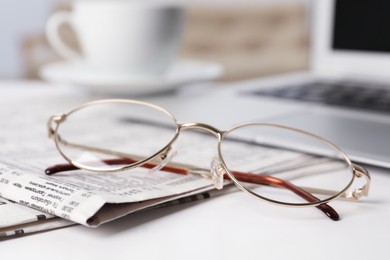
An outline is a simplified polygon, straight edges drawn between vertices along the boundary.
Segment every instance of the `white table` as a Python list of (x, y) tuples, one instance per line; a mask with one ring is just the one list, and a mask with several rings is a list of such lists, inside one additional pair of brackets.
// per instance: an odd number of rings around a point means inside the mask
[(48, 259), (52, 260), (71, 259), (224, 259), (389, 259), (390, 223), (390, 171), (371, 167), (372, 183), (369, 197), (356, 202), (338, 200), (330, 203), (341, 214), (341, 220), (335, 223), (315, 208), (290, 208), (280, 207), (253, 199), (242, 192), (238, 192), (202, 201), (130, 215), (95, 229), (77, 226), (1, 241), (0, 250), (2, 259)]
[(388, 244), (390, 240), (390, 202), (389, 197), (390, 173), (377, 169), (370, 169), (373, 179), (370, 196), (359, 202), (336, 201), (331, 204), (340, 212), (342, 220), (337, 222), (331, 221), (319, 211), (312, 208), (296, 209), (280, 207), (259, 202), (240, 192), (199, 202), (130, 215), (121, 219), (104, 225), (96, 229), (91, 229), (81, 226), (75, 226), (0, 242), (1, 254), (4, 260), (10, 257), (17, 259), (186, 259), (388, 259), (389, 255)]

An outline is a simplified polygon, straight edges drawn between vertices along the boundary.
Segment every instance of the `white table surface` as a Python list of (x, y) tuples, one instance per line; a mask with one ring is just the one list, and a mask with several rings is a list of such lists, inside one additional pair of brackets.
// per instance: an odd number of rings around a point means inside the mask
[(357, 202), (339, 200), (329, 203), (341, 214), (341, 220), (337, 222), (331, 220), (315, 208), (290, 208), (280, 207), (256, 200), (241, 192), (237, 192), (202, 201), (130, 215), (93, 229), (82, 226), (76, 226), (0, 241), (0, 255), (2, 259), (49, 259), (53, 260), (70, 259), (239, 259), (390, 259), (389, 243), (390, 239), (390, 171), (371, 167), (372, 183), (369, 196)]
[(11, 258), (16, 259), (165, 259), (370, 259), (389, 259), (390, 223), (390, 204), (389, 200), (390, 172), (370, 168), (373, 179), (370, 196), (359, 202), (337, 201), (331, 203), (341, 215), (341, 220), (337, 222), (331, 221), (319, 211), (313, 208), (298, 209), (279, 207), (258, 201), (241, 192), (230, 194), (199, 202), (130, 215), (92, 230), (82, 226), (75, 226), (13, 239), (0, 242), (0, 249), (3, 259)]

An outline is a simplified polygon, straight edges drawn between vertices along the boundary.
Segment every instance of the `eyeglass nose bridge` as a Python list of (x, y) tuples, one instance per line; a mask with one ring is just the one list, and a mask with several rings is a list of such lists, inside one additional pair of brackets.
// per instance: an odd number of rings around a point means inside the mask
[(214, 135), (215, 135), (220, 141), (223, 134), (223, 131), (220, 130), (212, 126), (207, 124), (201, 123), (189, 122), (191, 123), (187, 123), (179, 124), (179, 130), (183, 130), (196, 129), (202, 130), (210, 133)]
[[(219, 189), (223, 189), (224, 183), (224, 175), (227, 174), (227, 173), (221, 162), (217, 157), (213, 157), (211, 163), (210, 172), (211, 178), (216, 189), (221, 190)], [(187, 123), (179, 124), (179, 130), (184, 130), (195, 129), (202, 130), (204, 131), (212, 134), (218, 138), (218, 141), (221, 141), (224, 132), (210, 125), (202, 123), (198, 123), (190, 122), (192, 123)]]

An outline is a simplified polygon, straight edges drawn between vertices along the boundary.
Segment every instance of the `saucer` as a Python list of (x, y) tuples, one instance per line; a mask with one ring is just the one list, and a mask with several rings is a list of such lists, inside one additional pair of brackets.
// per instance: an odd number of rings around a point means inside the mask
[(69, 83), (79, 85), (92, 92), (103, 94), (116, 94), (141, 95), (162, 92), (174, 89), (178, 87), (186, 84), (211, 80), (219, 77), (223, 74), (223, 69), (221, 65), (212, 62), (189, 60), (176, 61), (167, 73), (161, 75), (145, 76), (139, 76), (116, 73), (106, 73), (98, 72), (94, 70), (86, 64), (82, 63), (58, 62), (45, 65), (41, 67), (39, 73), (41, 78), (50, 82), (63, 83)]

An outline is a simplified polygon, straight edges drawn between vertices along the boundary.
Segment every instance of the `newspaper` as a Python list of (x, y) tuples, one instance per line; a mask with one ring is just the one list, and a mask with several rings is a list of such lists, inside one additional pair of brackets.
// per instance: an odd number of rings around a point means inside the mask
[[(66, 111), (80, 104), (95, 98), (86, 95), (76, 94), (72, 91), (62, 91), (50, 89), (45, 87), (30, 90), (15, 88), (0, 96), (1, 105), (0, 114), (1, 123), (0, 134), (0, 237), (29, 233), (71, 225), (76, 223), (92, 227), (96, 227), (106, 222), (137, 211), (146, 209), (172, 205), (207, 198), (228, 192), (230, 190), (216, 191), (210, 180), (198, 176), (178, 174), (161, 171), (152, 173), (147, 169), (139, 168), (129, 171), (117, 173), (94, 173), (81, 170), (50, 176), (45, 175), (44, 170), (49, 166), (65, 162), (56, 149), (53, 140), (49, 139), (46, 126), (48, 118), (54, 114)], [(189, 154), (181, 153), (181, 160), (190, 161), (205, 168), (209, 168), (210, 158), (203, 159)], [(207, 142), (194, 140), (203, 148), (192, 147), (197, 151), (201, 151), (208, 156), (208, 152), (202, 147), (208, 147), (209, 151), (215, 149), (215, 143), (210, 146)], [(148, 139), (144, 142), (138, 145), (147, 145)], [(25, 92), (21, 96), (20, 91)]]
[[(48, 138), (46, 126), (48, 118), (54, 114), (67, 111), (74, 107), (91, 99), (91, 96), (44, 88), (34, 88), (34, 90), (25, 91), (23, 95), (18, 95), (18, 89), (8, 92), (0, 97), (1, 104), (0, 117), (1, 121), (0, 136), (0, 223), (0, 238), (25, 233), (34, 232), (77, 224), (93, 227), (137, 211), (149, 209), (202, 199), (229, 192), (235, 188), (225, 188), (221, 191), (215, 189), (211, 181), (198, 175), (173, 173), (161, 170), (156, 172), (141, 167), (118, 173), (97, 173), (80, 170), (61, 173), (54, 176), (47, 176), (44, 171), (49, 166), (65, 162), (56, 149), (52, 140)], [(184, 132), (177, 142), (179, 154), (174, 160), (183, 163), (189, 163), (203, 169), (210, 169), (210, 158), (216, 154), (217, 141), (215, 136)], [(243, 143), (233, 148), (241, 166), (254, 167), (247, 162), (262, 161), (263, 170), (282, 167), (280, 165), (298, 164), (303, 161), (312, 160), (298, 153), (264, 148), (260, 153), (250, 151)], [(139, 139), (138, 147), (148, 147), (149, 136), (165, 134), (163, 128), (156, 133), (141, 131), (147, 136)], [(245, 156), (241, 155), (245, 149)], [(250, 156), (259, 156), (251, 159)]]
[(0, 199), (0, 238), (5, 237), (24, 234), (37, 232), (55, 228), (67, 226), (74, 225), (75, 223), (71, 221), (59, 218), (49, 214), (23, 206), (14, 202), (1, 198)]
[[(0, 237), (71, 225), (77, 223), (93, 227), (122, 216), (136, 211), (156, 206), (175, 204), (205, 198), (217, 194), (209, 191), (214, 189), (210, 181), (199, 176), (177, 174), (166, 172), (150, 173), (148, 169), (138, 168), (132, 171), (117, 173), (93, 173), (79, 170), (68, 174), (51, 177), (44, 174), (45, 167), (64, 162), (55, 148), (53, 141), (47, 138), (46, 123), (50, 115), (67, 110), (89, 99), (89, 96), (78, 96), (73, 93), (58, 93), (48, 89), (35, 93), (25, 93), (21, 96), (17, 95), (17, 90), (1, 98), (2, 103), (0, 113), (1, 122), (0, 137), (0, 194), (2, 198), (0, 202)], [(187, 200), (178, 200), (184, 196)]]

